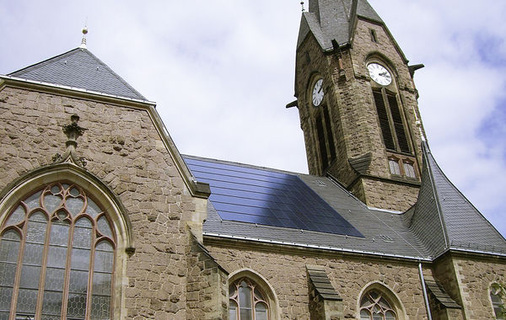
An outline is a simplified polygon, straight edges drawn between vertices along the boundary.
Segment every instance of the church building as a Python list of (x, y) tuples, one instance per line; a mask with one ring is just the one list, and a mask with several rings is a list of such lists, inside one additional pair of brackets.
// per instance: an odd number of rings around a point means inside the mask
[(103, 320), (107, 319), (246, 320), (448, 320), (506, 319), (506, 240), (444, 174), (430, 150), (418, 108), (414, 74), (423, 65), (410, 65), (384, 22), (366, 0), (310, 0), (308, 11), (302, 13), (296, 48), (294, 100), (285, 107), (298, 109), (305, 144), (309, 174), (290, 172), (226, 161), (180, 154), (153, 102), (143, 96), (89, 50), (85, 45), (0, 77), (0, 320), (31, 319)]

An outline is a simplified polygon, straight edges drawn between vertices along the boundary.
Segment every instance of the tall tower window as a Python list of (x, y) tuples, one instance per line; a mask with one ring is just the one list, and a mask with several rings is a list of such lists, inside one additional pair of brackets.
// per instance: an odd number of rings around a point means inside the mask
[(23, 199), (7, 217), (0, 229), (0, 319), (110, 319), (112, 307), (114, 258), (116, 245), (114, 233), (106, 213), (77, 185), (57, 182), (51, 184)]
[(314, 124), (316, 128), (316, 136), (318, 148), (318, 155), (320, 159), (320, 169), (322, 173), (325, 171), (336, 158), (336, 150), (332, 132), (331, 120), (329, 111), (325, 99), (324, 83), (322, 77), (316, 77), (311, 84), (309, 88), (309, 93), (311, 96), (312, 107), (314, 118)]
[(373, 93), (374, 99), (377, 110), (379, 121), (385, 147), (390, 150), (406, 153), (410, 153), (410, 149), (401, 110), (397, 100), (396, 94), (388, 91), (384, 88), (374, 88)]
[(403, 117), (402, 109), (398, 102), (397, 89), (392, 75), (388, 69), (380, 63), (372, 62), (367, 65), (368, 72), (372, 80), (373, 96), (377, 111), (379, 123), (385, 146), (388, 150), (406, 153), (411, 153)]

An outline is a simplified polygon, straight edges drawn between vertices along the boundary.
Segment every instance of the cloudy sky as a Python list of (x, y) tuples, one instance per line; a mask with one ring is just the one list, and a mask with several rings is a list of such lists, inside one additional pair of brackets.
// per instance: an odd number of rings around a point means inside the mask
[[(157, 102), (157, 108), (181, 153), (228, 160), (300, 172), (307, 172), (303, 140), (296, 109), (285, 109), (285, 105), (293, 100), (295, 46), (301, 12), (300, 0), (198, 0), (176, 1), (172, 0), (120, 1), (104, 0), (72, 1), (0, 0), (0, 73), (5, 74), (73, 49), (80, 44), (82, 27), (86, 24), (89, 30), (87, 40), (88, 48), (148, 99)], [(412, 64), (423, 63), (426, 67), (416, 72), (415, 80), (420, 94), (419, 104), (432, 152), (449, 178), (502, 233), (506, 235), (506, 71), (506, 1), (489, 0), (473, 1), (451, 0), (368, 0), (383, 19)]]

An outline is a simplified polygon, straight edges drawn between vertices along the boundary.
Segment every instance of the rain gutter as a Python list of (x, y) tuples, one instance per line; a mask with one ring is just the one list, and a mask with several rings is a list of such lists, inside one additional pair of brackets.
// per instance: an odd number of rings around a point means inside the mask
[(215, 233), (204, 232), (203, 235), (205, 237), (218, 238), (223, 238), (233, 240), (251, 241), (263, 243), (273, 244), (306, 248), (332, 251), (366, 255), (386, 257), (388, 258), (405, 259), (427, 262), (431, 262), (432, 260), (428, 258), (422, 258), (418, 257), (401, 255), (384, 253), (373, 251), (360, 250), (318, 245), (290, 242), (276, 240), (264, 239), (248, 237), (241, 236), (227, 235)]

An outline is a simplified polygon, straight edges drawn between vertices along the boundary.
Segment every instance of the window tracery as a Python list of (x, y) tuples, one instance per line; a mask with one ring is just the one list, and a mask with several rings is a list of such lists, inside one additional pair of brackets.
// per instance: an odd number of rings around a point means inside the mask
[(369, 290), (363, 297), (360, 303), (360, 320), (398, 320), (396, 313), (391, 304), (379, 291), (375, 290)]
[(240, 278), (231, 284), (229, 288), (229, 320), (269, 320), (270, 306), (266, 295), (257, 283), (248, 278)]
[(111, 319), (116, 238), (108, 217), (98, 204), (93, 201), (82, 188), (75, 184), (55, 182), (21, 200), (5, 220), (0, 230), (0, 318), (5, 319), (29, 318), (58, 319)]

